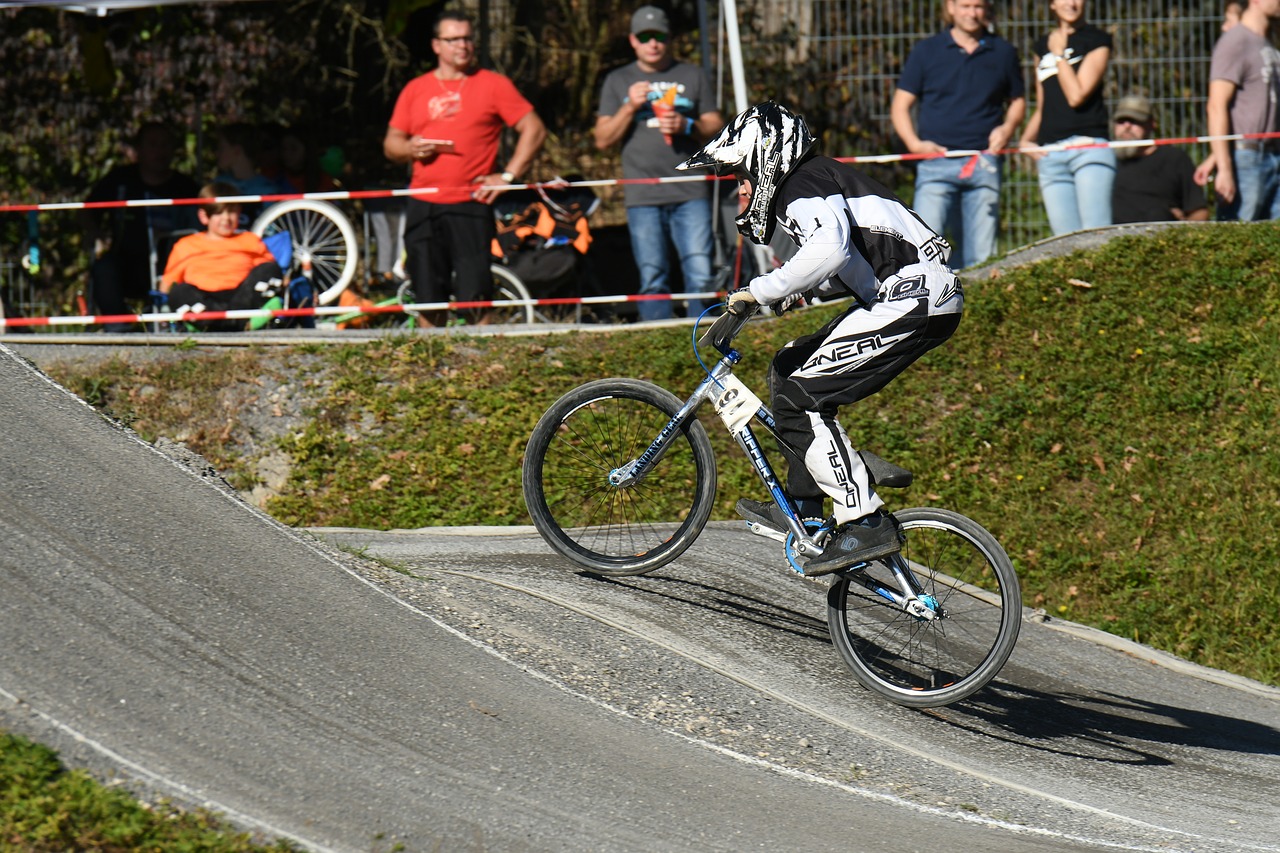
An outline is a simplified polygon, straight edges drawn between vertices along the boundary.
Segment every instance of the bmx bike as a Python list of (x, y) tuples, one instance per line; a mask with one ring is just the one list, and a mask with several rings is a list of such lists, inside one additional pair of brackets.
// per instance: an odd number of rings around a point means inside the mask
[[(730, 345), (753, 313), (752, 309), (722, 314), (698, 343), (714, 347), (722, 356), (686, 401), (649, 382), (624, 378), (591, 381), (561, 396), (539, 420), (527, 445), (522, 474), (523, 494), (535, 527), (550, 546), (574, 564), (595, 574), (618, 576), (644, 574), (674, 561), (695, 541), (711, 515), (717, 484), (715, 456), (697, 410), (708, 400), (748, 458), (788, 522), (784, 532), (748, 522), (749, 530), (781, 541), (787, 563), (800, 574), (807, 559), (818, 554), (835, 524), (834, 519), (805, 522), (782, 488), (752, 427), (754, 421), (778, 438), (774, 415), (732, 372), (743, 356)], [(894, 512), (902, 534), (901, 551), (835, 572), (827, 594), (827, 625), (838, 654), (861, 684), (891, 701), (910, 707), (936, 707), (962, 700), (985, 686), (1005, 664), (1017, 641), (1021, 616), (1021, 592), (1015, 570), (999, 542), (977, 523), (951, 510), (923, 507)], [(913, 480), (911, 472), (862, 450), (873, 484), (903, 488)]]

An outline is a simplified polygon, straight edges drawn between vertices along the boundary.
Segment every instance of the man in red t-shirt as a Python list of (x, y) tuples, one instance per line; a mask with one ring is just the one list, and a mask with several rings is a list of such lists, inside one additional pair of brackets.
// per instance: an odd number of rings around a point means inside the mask
[[(462, 12), (445, 11), (436, 22), (432, 47), (438, 58), (438, 68), (409, 82), (398, 97), (384, 140), (384, 153), (392, 162), (413, 164), (410, 188), (437, 188), (437, 192), (409, 198), (405, 231), (408, 271), (419, 302), (446, 301), (452, 292), (461, 302), (491, 297), (490, 246), (496, 230), (490, 203), (503, 191), (496, 187), (512, 183), (528, 168), (546, 136), (545, 125), (507, 77), (471, 66), (476, 54), (471, 20)], [(515, 149), (504, 169), (495, 170), (501, 131), (505, 125), (519, 133)]]

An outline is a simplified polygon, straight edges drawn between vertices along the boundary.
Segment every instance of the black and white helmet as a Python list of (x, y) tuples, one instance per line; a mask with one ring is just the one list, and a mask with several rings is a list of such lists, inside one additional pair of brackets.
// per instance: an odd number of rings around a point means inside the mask
[(717, 175), (733, 174), (751, 180), (752, 198), (749, 208), (735, 219), (739, 232), (757, 244), (766, 244), (770, 239), (775, 222), (773, 203), (777, 188), (783, 180), (809, 153), (816, 141), (803, 119), (775, 102), (767, 102), (752, 107), (734, 118), (717, 137), (696, 154), (676, 167), (681, 170), (704, 167), (713, 167)]

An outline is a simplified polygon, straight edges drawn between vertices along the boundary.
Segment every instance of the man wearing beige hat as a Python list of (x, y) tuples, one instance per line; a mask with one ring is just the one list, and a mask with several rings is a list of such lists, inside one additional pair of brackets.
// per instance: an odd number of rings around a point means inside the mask
[[(1144, 144), (1116, 148), (1117, 164), (1112, 203), (1114, 223), (1184, 220), (1204, 222), (1209, 217), (1204, 190), (1194, 180), (1195, 165), (1182, 149), (1169, 145)], [(1129, 95), (1120, 100), (1113, 114), (1113, 139), (1118, 142), (1152, 140), (1157, 125), (1150, 99), (1139, 95)]]

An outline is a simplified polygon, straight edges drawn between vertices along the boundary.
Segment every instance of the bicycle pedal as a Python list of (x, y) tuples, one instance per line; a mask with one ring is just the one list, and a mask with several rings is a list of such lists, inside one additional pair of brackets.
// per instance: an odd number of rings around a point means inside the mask
[(757, 522), (746, 521), (746, 525), (751, 533), (781, 542), (786, 542), (787, 534)]

